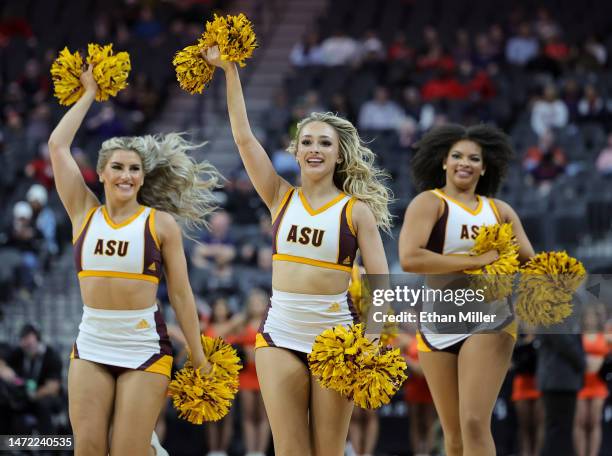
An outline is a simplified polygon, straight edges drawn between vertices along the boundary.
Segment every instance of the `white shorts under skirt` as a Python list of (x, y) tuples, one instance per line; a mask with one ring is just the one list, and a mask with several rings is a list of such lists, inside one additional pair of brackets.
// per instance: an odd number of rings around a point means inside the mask
[(167, 330), (160, 308), (155, 305), (146, 309), (132, 310), (112, 310), (96, 309), (84, 305), (83, 317), (79, 327), (79, 332), (71, 354), (71, 359), (82, 359), (98, 363), (109, 367), (139, 370), (163, 374), (170, 377), (172, 365), (172, 348), (168, 337)]
[(269, 346), (280, 347), (304, 353), (310, 353), (315, 338), (322, 332), (339, 324), (347, 326), (360, 320), (347, 292), (336, 295), (316, 295), (292, 293), (274, 290), (262, 324), (257, 335), (256, 348)]

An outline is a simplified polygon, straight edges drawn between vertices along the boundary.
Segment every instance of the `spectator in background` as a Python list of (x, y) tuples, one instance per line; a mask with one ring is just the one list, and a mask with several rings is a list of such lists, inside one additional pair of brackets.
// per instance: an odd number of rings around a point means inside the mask
[(97, 137), (96, 141), (103, 141), (110, 138), (125, 135), (127, 131), (122, 120), (120, 120), (113, 105), (109, 102), (106, 102), (101, 108), (98, 113), (90, 118), (86, 123), (87, 132)]
[(241, 169), (235, 173), (235, 177), (226, 184), (225, 188), (227, 195), (227, 200), (225, 205), (225, 209), (232, 214), (232, 218), (233, 222), (239, 225), (247, 225), (253, 222), (253, 215), (263, 210), (266, 211), (267, 209), (258, 196), (249, 178), (244, 169)]
[(494, 44), (486, 33), (480, 33), (476, 35), (475, 42), (475, 51), (472, 60), (473, 65), (478, 69), (486, 69), (490, 64), (499, 62), (501, 56), (500, 51)]
[(25, 94), (28, 105), (31, 107), (44, 101), (47, 97), (50, 89), (49, 78), (46, 73), (42, 75), (39, 62), (35, 59), (29, 59), (26, 63), (23, 75), (17, 81), (20, 87)]
[(305, 93), (301, 102), (302, 105), (306, 114), (309, 115), (314, 112), (324, 112), (325, 110), (323, 106), (320, 102), (319, 94), (316, 90), (312, 89)]
[(415, 54), (414, 49), (408, 45), (406, 36), (404, 32), (398, 31), (395, 36), (394, 39), (389, 46), (387, 53), (389, 62), (400, 61), (407, 62), (412, 60)]
[(293, 47), (290, 53), (289, 58), (290, 62), (296, 67), (302, 67), (320, 65), (325, 64), (325, 59), (319, 37), (318, 33), (311, 31), (304, 36), (301, 41), (297, 42)]
[(419, 130), (422, 132), (429, 130), (433, 124), (435, 113), (435, 107), (431, 104), (422, 102), (419, 90), (416, 86), (406, 86), (402, 93), (402, 106), (405, 112), (406, 116), (413, 119), (417, 122)]
[(540, 138), (537, 146), (533, 146), (528, 149), (523, 159), (523, 168), (531, 174), (537, 185), (543, 187), (542, 190), (546, 191), (554, 179), (560, 174), (564, 172), (567, 161), (565, 153), (560, 147), (555, 144), (555, 139), (554, 135), (550, 130), (546, 130)]
[(162, 25), (159, 20), (156, 19), (154, 12), (151, 7), (145, 6), (140, 10), (139, 17), (133, 27), (134, 34), (141, 39), (151, 41), (159, 37), (163, 31)]
[(568, 60), (570, 51), (569, 47), (565, 41), (563, 41), (560, 35), (554, 35), (549, 38), (545, 41), (543, 46), (544, 54), (553, 60), (564, 63)]
[(469, 95), (469, 89), (459, 82), (459, 81), (454, 70), (454, 65), (445, 69), (441, 69), (436, 72), (436, 75), (426, 82), (421, 89), (421, 93), (423, 101), (455, 100), (466, 100)]
[(97, 194), (101, 194), (103, 190), (101, 184), (100, 186), (99, 177), (95, 169), (90, 165), (89, 160), (87, 156), (83, 151), (83, 150), (77, 147), (73, 147), (73, 157), (77, 165), (80, 170), (85, 182), (88, 186), (91, 189)]
[(40, 283), (42, 279), (39, 274), (40, 264), (39, 254), (43, 237), (39, 230), (35, 226), (32, 219), (33, 213), (32, 207), (26, 201), (20, 201), (15, 204), (13, 208), (13, 221), (9, 233), (7, 243), (7, 247), (12, 247), (19, 251), (21, 255), (21, 265), (19, 273), (19, 279), (22, 295), (26, 298), (30, 296), (30, 292), (34, 287)]
[(526, 22), (522, 22), (519, 26), (517, 33), (508, 40), (506, 46), (506, 59), (508, 63), (519, 66), (523, 66), (538, 54), (539, 44), (537, 38), (532, 35), (530, 25)]
[(229, 232), (231, 224), (231, 216), (225, 211), (217, 211), (211, 216), (209, 230), (203, 232), (198, 244), (196, 244), (192, 254), (191, 261), (194, 266), (201, 269), (207, 269), (211, 268), (211, 264), (217, 263), (228, 263), (232, 261), (236, 255), (236, 244)]
[(28, 144), (28, 150), (35, 150), (36, 146), (47, 139), (50, 133), (50, 127), (49, 129), (51, 113), (48, 103), (42, 102), (33, 108), (29, 116), (26, 129), (26, 133)]
[(385, 48), (377, 33), (373, 30), (368, 30), (359, 44), (360, 46), (359, 54), (361, 62), (380, 62), (384, 60), (385, 56)]
[(562, 99), (566, 106), (567, 106), (569, 118), (569, 123), (575, 123), (578, 118), (578, 105), (581, 99), (581, 90), (575, 78), (571, 77), (563, 81)]
[(266, 132), (266, 136), (268, 139), (268, 146), (270, 150), (277, 148), (281, 145), (281, 139), (287, 132), (291, 120), (290, 109), (286, 92), (280, 88), (274, 95), (272, 105), (265, 111), (263, 118), (263, 123), (265, 126)]
[(577, 106), (578, 116), (578, 121), (586, 123), (587, 122), (602, 123), (606, 118), (608, 113), (607, 113), (605, 100), (600, 96), (596, 88), (593, 84), (587, 84), (584, 88), (584, 93)]
[[(32, 324), (27, 324), (21, 329), (19, 347), (14, 350), (7, 359), (7, 363), (23, 381), (28, 399), (28, 404), (22, 416), (16, 434), (29, 434), (33, 428), (41, 434), (53, 434), (55, 430), (52, 420), (53, 414), (61, 410), (62, 406), (61, 395), (61, 381), (62, 365), (60, 357), (54, 349), (45, 345), (42, 341), (39, 331)], [(30, 417), (34, 417), (36, 421), (32, 421)]]
[(605, 67), (607, 60), (607, 51), (606, 47), (602, 43), (600, 39), (594, 34), (591, 34), (587, 39), (584, 44), (583, 49), (594, 58), (597, 65), (601, 68)]
[(544, 7), (539, 7), (536, 13), (536, 18), (534, 22), (534, 28), (539, 39), (545, 41), (554, 36), (558, 36), (561, 32), (561, 29), (559, 25), (552, 17), (548, 9)]
[(382, 130), (394, 130), (398, 128), (405, 116), (403, 111), (400, 106), (389, 98), (389, 93), (387, 88), (383, 86), (379, 86), (375, 89), (373, 98), (363, 104), (360, 110), (358, 124), (360, 129), (381, 131)]
[(473, 51), (471, 42), (470, 38), (470, 34), (468, 30), (464, 28), (459, 28), (455, 34), (455, 41), (452, 48), (451, 53), (454, 61), (471, 60), (473, 55)]
[(48, 260), (56, 256), (59, 252), (59, 248), (57, 242), (56, 232), (57, 224), (55, 214), (51, 208), (47, 207), (48, 193), (46, 189), (41, 184), (34, 184), (29, 189), (25, 197), (32, 208), (33, 214), (32, 218), (37, 229), (42, 235), (44, 239), (43, 257)]
[(596, 168), (599, 173), (604, 176), (612, 176), (612, 132), (608, 136), (608, 141), (607, 145), (600, 153), (597, 159), (596, 164)]
[(272, 155), (272, 162), (277, 172), (284, 178), (291, 182), (295, 182), (300, 171), (299, 166), (294, 156), (287, 151), (290, 143), (289, 137), (285, 134), (282, 138), (281, 147), (275, 150)]
[(542, 98), (536, 101), (533, 105), (531, 116), (531, 128), (540, 138), (547, 130), (565, 127), (568, 123), (569, 117), (568, 109), (563, 100), (559, 99), (556, 88), (553, 84), (548, 84), (543, 88)]
[(26, 176), (32, 178), (38, 183), (42, 185), (49, 191), (53, 188), (54, 179), (47, 142), (46, 141), (40, 143), (38, 147), (38, 157), (27, 164), (24, 171)]
[(321, 45), (321, 50), (323, 58), (323, 64), (329, 66), (348, 65), (354, 62), (359, 56), (359, 46), (357, 42), (343, 31), (339, 29), (334, 32), (332, 36), (324, 40)]
[(259, 251), (265, 250), (265, 253), (269, 253), (273, 242), (271, 218), (269, 212), (264, 211), (259, 214), (258, 232), (254, 234), (250, 234), (242, 240), (240, 250), (240, 259), (242, 263), (253, 266), (257, 266), (258, 264)]
[(334, 93), (331, 97), (329, 107), (327, 110), (334, 113), (339, 116), (348, 120), (351, 122), (355, 122), (355, 115), (353, 109), (348, 101), (346, 96), (341, 93)]

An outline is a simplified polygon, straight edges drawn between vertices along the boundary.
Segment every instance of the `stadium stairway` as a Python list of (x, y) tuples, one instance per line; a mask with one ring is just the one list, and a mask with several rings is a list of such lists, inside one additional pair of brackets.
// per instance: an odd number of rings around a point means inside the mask
[[(244, 13), (253, 20), (260, 45), (244, 69), (240, 73), (244, 88), (251, 125), (255, 134), (263, 140), (263, 114), (270, 105), (274, 93), (282, 87), (284, 78), (291, 68), (288, 56), (292, 47), (315, 22), (319, 15), (327, 5), (327, 0), (306, 0), (268, 1), (256, 2), (248, 0), (238, 0), (232, 4), (229, 13), (233, 14)], [(225, 86), (223, 76), (218, 70), (210, 87), (201, 95), (192, 96), (180, 90), (178, 84), (173, 88), (166, 106), (157, 121), (151, 125), (151, 132), (187, 131), (194, 134), (197, 140), (208, 142), (197, 158), (209, 160), (225, 175), (238, 167), (240, 162), (231, 133), (225, 102)]]

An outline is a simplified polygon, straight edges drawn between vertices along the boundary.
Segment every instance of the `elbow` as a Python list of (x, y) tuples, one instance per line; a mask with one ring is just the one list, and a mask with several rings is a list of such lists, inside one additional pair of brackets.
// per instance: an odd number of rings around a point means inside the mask
[(419, 262), (416, 256), (409, 254), (404, 254), (400, 256), (400, 264), (403, 271), (412, 273), (416, 273), (421, 272)]

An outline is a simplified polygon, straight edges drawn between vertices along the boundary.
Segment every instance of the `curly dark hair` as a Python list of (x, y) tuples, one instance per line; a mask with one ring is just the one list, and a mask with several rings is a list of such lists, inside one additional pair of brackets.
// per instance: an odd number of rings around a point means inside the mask
[(414, 185), (421, 191), (442, 187), (446, 184), (446, 176), (442, 167), (443, 161), (447, 156), (452, 146), (459, 141), (466, 140), (472, 141), (481, 146), (486, 173), (478, 181), (475, 193), (486, 196), (494, 196), (507, 173), (508, 165), (514, 154), (509, 137), (495, 126), (482, 124), (467, 127), (457, 124), (448, 124), (433, 129), (423, 136), (414, 146), (416, 152), (411, 162)]

